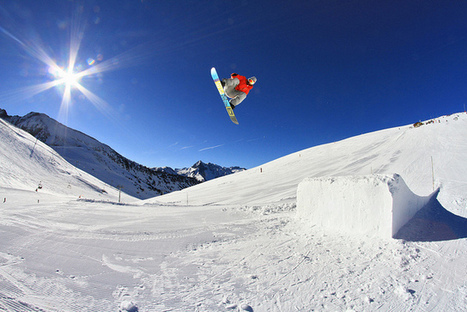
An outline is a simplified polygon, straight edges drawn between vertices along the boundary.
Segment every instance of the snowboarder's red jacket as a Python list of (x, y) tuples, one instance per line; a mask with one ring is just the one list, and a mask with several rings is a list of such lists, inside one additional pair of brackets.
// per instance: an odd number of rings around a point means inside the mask
[(231, 76), (232, 79), (236, 78), (239, 79), (240, 83), (234, 88), (237, 90), (243, 92), (246, 94), (250, 93), (249, 92), (253, 87), (252, 85), (248, 84), (247, 79), (245, 76), (242, 76), (235, 73), (232, 73)]

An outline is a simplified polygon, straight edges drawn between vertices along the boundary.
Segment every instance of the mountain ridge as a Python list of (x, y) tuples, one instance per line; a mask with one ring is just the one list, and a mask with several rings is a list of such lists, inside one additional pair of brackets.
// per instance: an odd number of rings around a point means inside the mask
[(114, 187), (123, 189), (125, 193), (140, 199), (149, 198), (185, 188), (199, 183), (196, 179), (157, 171), (135, 162), (123, 156), (107, 145), (77, 130), (68, 127), (42, 113), (32, 112), (24, 116), (9, 116), (5, 110), (0, 110), (0, 117), (11, 124), (29, 133), (52, 148), (69, 162), (78, 168), (90, 174)]
[(146, 199), (186, 188), (205, 181), (246, 169), (237, 167), (226, 168), (213, 164), (199, 161), (189, 168), (175, 169), (164, 167), (149, 168), (123, 156), (109, 146), (82, 132), (68, 127), (64, 125), (45, 114), (32, 111), (24, 116), (9, 116), (5, 109), (0, 109), (0, 118), (20, 128), (51, 147), (68, 161), (80, 169), (117, 188), (123, 188), (124, 192), (139, 199)]
[(208, 162), (208, 164), (200, 160), (193, 165), (194, 166), (182, 168), (160, 167), (153, 168), (157, 171), (180, 175), (195, 178), (199, 181), (202, 182), (214, 179), (223, 176), (247, 170), (238, 166), (227, 167), (223, 167), (219, 165)]

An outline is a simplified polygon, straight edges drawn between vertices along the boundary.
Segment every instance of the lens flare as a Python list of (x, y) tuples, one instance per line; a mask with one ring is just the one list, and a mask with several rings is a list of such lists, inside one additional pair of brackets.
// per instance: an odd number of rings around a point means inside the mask
[[(112, 109), (108, 103), (84, 87), (80, 82), (83, 77), (95, 75), (110, 69), (114, 69), (114, 66), (97, 67), (96, 59), (89, 57), (83, 65), (76, 63), (77, 58), (82, 39), (84, 38), (84, 23), (80, 23), (79, 19), (72, 19), (70, 26), (70, 36), (67, 60), (63, 60), (66, 66), (59, 66), (56, 61), (45, 52), (40, 39), (32, 40), (32, 38), (21, 38), (20, 35), (14, 34), (0, 26), (0, 31), (16, 43), (22, 49), (35, 59), (47, 66), (45, 71), (48, 75), (46, 82), (12, 91), (7, 94), (1, 94), (0, 99), (4, 99), (10, 97), (14, 100), (24, 99), (53, 88), (58, 88), (63, 91), (58, 118), (67, 121), (69, 107), (72, 103), (72, 90), (76, 90), (92, 103), (95, 107), (106, 115), (113, 115)], [(97, 58), (103, 61), (103, 58), (100, 53)]]
[(75, 10), (70, 19), (66, 19), (66, 22), (59, 23), (58, 28), (62, 31), (69, 29), (69, 37), (68, 46), (59, 50), (68, 52), (68, 58), (56, 60), (46, 51), (50, 51), (50, 47), (45, 48), (40, 37), (32, 30), (25, 31), (26, 36), (22, 36), (21, 30), (23, 26), (12, 23), (8, 30), (0, 25), (0, 36), (2, 33), (22, 50), (46, 67), (38, 68), (37, 72), (43, 72), (46, 80), (41, 83), (16, 89), (11, 89), (0, 95), (0, 101), (15, 101), (28, 99), (35, 95), (53, 88), (61, 93), (61, 102), (59, 112), (59, 120), (67, 122), (69, 108), (73, 103), (74, 95), (78, 99), (87, 99), (97, 109), (109, 118), (115, 117), (119, 114), (104, 100), (86, 88), (83, 83), (88, 84), (94, 82), (96, 87), (101, 84), (103, 77), (102, 73), (126, 67), (130, 67), (145, 63), (148, 59), (153, 57), (154, 53), (159, 50), (158, 43), (145, 43), (132, 47), (120, 54), (106, 59), (102, 53), (82, 58), (83, 62), (77, 62), (78, 54), (84, 35), (85, 26), (90, 24), (80, 18), (83, 12), (81, 7)]
[(66, 68), (68, 69), (49, 67), (49, 71), (48, 71), (56, 82), (57, 86), (58, 85), (64, 84), (67, 88), (77, 88), (80, 82), (81, 76), (79, 73), (75, 73), (73, 69), (74, 68)]

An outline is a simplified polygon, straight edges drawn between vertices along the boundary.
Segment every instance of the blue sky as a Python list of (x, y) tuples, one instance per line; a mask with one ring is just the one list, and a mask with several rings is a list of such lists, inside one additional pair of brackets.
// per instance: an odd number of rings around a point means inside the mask
[[(227, 166), (254, 167), (299, 150), (369, 132), (463, 111), (467, 101), (467, 1), (350, 1), (166, 1), (144, 0), (80, 1), (50, 0), (45, 2), (0, 0), (0, 106), (11, 115), (23, 115), (32, 111), (44, 113), (107, 144), (123, 155), (146, 166), (188, 167), (200, 160)], [(231, 123), (210, 76), (210, 69), (214, 65), (222, 78), (234, 72), (259, 79), (245, 101), (235, 110), (240, 126)], [(63, 102), (64, 84), (36, 93), (29, 88), (58, 80), (44, 60), (46, 54), (56, 65), (67, 69), (71, 43), (78, 44), (74, 72), (87, 71), (78, 83), (91, 93), (84, 94), (77, 88), (72, 89), (70, 100)]]

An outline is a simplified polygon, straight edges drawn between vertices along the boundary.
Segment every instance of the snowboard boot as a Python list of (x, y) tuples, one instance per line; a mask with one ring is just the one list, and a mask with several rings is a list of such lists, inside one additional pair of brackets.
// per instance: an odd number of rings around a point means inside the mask
[(226, 83), (225, 80), (226, 79), (223, 79), (220, 81), (223, 88), (224, 88)]
[(232, 109), (233, 111), (235, 109), (235, 105), (234, 105), (229, 102), (230, 106)]

